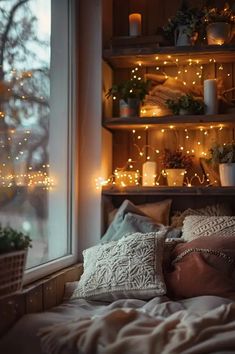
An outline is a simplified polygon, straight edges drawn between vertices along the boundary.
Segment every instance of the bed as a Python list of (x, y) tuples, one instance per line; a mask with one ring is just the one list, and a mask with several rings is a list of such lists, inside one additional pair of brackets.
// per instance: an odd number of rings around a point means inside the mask
[[(144, 212), (128, 201), (113, 213), (109, 227), (100, 243), (84, 251), (84, 271), (79, 282), (71, 282), (66, 285), (65, 300), (62, 304), (42, 313), (23, 316), (0, 341), (0, 353), (9, 354), (17, 353), (22, 354), (73, 354), (77, 353), (90, 354), (164, 354), (235, 353), (235, 217), (230, 215), (203, 215), (199, 210), (193, 215), (188, 211), (184, 213), (183, 227), (179, 236), (179, 227), (167, 227), (149, 217), (147, 207)], [(213, 212), (224, 214), (226, 209), (212, 208)], [(181, 214), (177, 220), (179, 226), (183, 219)]]

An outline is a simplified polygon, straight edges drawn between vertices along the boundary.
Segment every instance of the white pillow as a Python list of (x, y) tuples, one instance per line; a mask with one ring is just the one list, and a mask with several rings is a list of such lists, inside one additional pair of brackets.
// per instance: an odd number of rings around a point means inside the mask
[(190, 241), (196, 238), (203, 236), (217, 235), (224, 236), (235, 236), (235, 216), (210, 216), (212, 217), (204, 216), (192, 215), (186, 217), (183, 224), (182, 236), (186, 241)]
[(71, 298), (82, 298), (107, 301), (123, 298), (127, 298), (150, 299), (156, 296), (166, 294), (166, 289), (162, 272), (163, 250), (166, 230), (162, 231), (147, 233), (148, 234), (137, 233), (126, 236), (117, 241), (112, 241), (89, 248), (83, 252), (84, 262), (84, 272)]

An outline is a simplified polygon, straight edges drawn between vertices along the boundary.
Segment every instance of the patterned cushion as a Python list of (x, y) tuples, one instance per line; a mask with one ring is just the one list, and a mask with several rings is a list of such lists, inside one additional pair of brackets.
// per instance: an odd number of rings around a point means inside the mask
[(213, 216), (209, 217), (205, 216), (200, 216), (192, 215), (186, 217), (184, 221), (183, 228), (183, 232), (182, 237), (187, 241), (189, 241), (202, 236), (209, 236), (213, 234), (223, 236), (235, 236), (235, 216), (220, 216), (222, 217)]
[(164, 295), (166, 290), (162, 272), (162, 265), (165, 231), (159, 231), (145, 234), (137, 233), (126, 236), (117, 241), (112, 241), (89, 248), (83, 252), (84, 262), (84, 272), (80, 280), (76, 289), (73, 293), (72, 298), (82, 298), (107, 301), (122, 298), (128, 298), (149, 299), (159, 295)]

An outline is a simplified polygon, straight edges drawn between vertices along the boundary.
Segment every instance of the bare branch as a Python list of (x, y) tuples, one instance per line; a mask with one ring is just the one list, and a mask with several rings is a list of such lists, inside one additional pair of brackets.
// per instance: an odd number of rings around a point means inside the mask
[[(27, 0), (21, 0), (13, 6), (10, 12), (8, 22), (6, 26), (5, 30), (2, 36), (2, 40), (0, 54), (0, 68), (2, 67), (4, 58), (4, 52), (7, 40), (8, 40), (8, 35), (11, 28), (12, 23), (14, 18), (14, 16), (18, 8), (27, 2), (29, 1)], [(2, 72), (1, 75), (3, 74)]]

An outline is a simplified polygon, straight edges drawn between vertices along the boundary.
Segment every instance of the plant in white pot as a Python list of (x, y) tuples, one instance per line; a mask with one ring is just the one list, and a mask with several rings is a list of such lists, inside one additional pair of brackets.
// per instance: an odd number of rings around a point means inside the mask
[(29, 236), (15, 230), (8, 226), (3, 228), (0, 224), (0, 298), (10, 295), (20, 290), (22, 286), (23, 278), (27, 255), (27, 251), (30, 246), (31, 248), (31, 240)]
[(106, 94), (107, 99), (108, 98), (113, 95), (113, 99), (119, 98), (120, 117), (136, 117), (140, 116), (140, 108), (141, 104), (148, 92), (150, 88), (151, 82), (150, 80), (143, 80), (138, 78), (134, 78), (129, 80), (124, 81), (118, 84), (115, 84), (110, 88)]
[(174, 100), (170, 99), (166, 100), (166, 104), (169, 109), (171, 109), (172, 113), (175, 115), (199, 115), (204, 113), (205, 103), (204, 105), (203, 99), (199, 98), (196, 98), (190, 94), (185, 94), (187, 95), (183, 95), (178, 99)]
[(235, 143), (233, 142), (231, 143), (226, 144), (222, 145), (216, 144), (210, 149), (211, 158), (210, 161), (215, 165), (217, 164), (219, 167), (219, 171), (221, 186), (235, 186)]
[(162, 162), (165, 173), (167, 180), (168, 186), (182, 186), (184, 181), (184, 176), (188, 168), (189, 169), (192, 165), (192, 160), (193, 156), (188, 154), (185, 155), (181, 150), (176, 150), (172, 151), (169, 149), (165, 149), (162, 158)]
[(205, 12), (204, 19), (206, 26), (207, 41), (209, 45), (219, 45), (226, 44), (230, 42), (234, 34), (234, 29), (235, 17), (233, 12), (230, 8), (227, 2), (224, 7), (221, 9), (215, 7), (209, 8), (204, 9)]
[(170, 39), (174, 38), (174, 44), (177, 46), (183, 46), (194, 45), (198, 37), (198, 35), (201, 29), (202, 23), (201, 19), (203, 15), (202, 10), (195, 8), (190, 8), (183, 4), (181, 8), (177, 11), (174, 17), (168, 19), (168, 24), (165, 26), (163, 28), (164, 33), (167, 38)]

